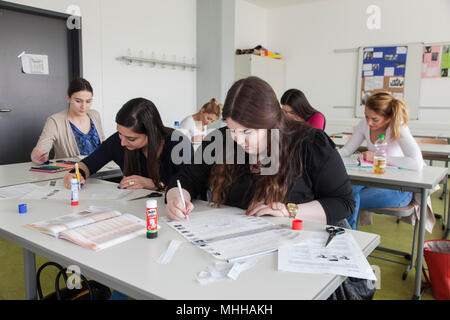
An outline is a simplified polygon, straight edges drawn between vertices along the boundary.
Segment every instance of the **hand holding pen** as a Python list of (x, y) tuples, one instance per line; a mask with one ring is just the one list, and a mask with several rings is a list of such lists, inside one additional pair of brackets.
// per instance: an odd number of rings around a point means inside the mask
[(43, 164), (49, 160), (49, 154), (48, 152), (44, 152), (40, 150), (35, 148), (32, 153), (31, 156), (31, 158), (32, 162), (40, 165)]
[(182, 196), (181, 197), (179, 188), (175, 187), (167, 191), (166, 196), (167, 201), (166, 210), (166, 215), (169, 219), (174, 220), (181, 220), (186, 219), (186, 217), (194, 208), (194, 206), (190, 200), (190, 194), (186, 190), (182, 189), (181, 191)]

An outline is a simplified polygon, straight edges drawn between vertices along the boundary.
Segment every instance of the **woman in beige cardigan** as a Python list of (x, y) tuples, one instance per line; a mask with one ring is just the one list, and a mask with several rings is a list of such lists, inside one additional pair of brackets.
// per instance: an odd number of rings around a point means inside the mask
[(66, 98), (69, 105), (68, 109), (52, 115), (47, 119), (37, 144), (31, 154), (31, 159), (34, 163), (41, 164), (48, 160), (50, 150), (54, 147), (55, 158), (61, 158), (72, 157), (80, 155), (88, 155), (98, 147), (105, 139), (102, 127), (99, 113), (94, 110), (90, 110), (93, 96), (93, 90), (89, 82), (82, 78), (74, 78), (70, 83)]

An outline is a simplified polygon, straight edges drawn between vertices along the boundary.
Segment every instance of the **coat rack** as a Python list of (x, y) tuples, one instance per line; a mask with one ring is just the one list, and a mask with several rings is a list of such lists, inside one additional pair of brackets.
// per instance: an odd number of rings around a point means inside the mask
[[(162, 69), (168, 66), (175, 70), (178, 66), (183, 70), (189, 69), (187, 70), (193, 71), (199, 67), (193, 63), (186, 63), (186, 57), (183, 57), (181, 62), (176, 61), (176, 56), (173, 56), (173, 61), (166, 60), (166, 56), (164, 53), (160, 59), (156, 59), (153, 51), (150, 59), (143, 56), (142, 51), (140, 51), (139, 57), (131, 55), (130, 49), (128, 50), (127, 55), (116, 57), (117, 60), (126, 62), (129, 66), (133, 63), (137, 63), (139, 65), (148, 64), (152, 67), (161, 66)], [(192, 62), (194, 60), (192, 57)]]

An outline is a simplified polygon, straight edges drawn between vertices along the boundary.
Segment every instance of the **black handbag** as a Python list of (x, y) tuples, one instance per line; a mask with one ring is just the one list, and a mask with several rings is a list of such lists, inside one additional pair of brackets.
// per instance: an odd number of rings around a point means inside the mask
[[(37, 291), (39, 299), (40, 300), (107, 300), (111, 297), (111, 292), (109, 288), (93, 280), (87, 280), (84, 276), (80, 274), (82, 288), (78, 289), (71, 289), (67, 287), (61, 289), (59, 285), (59, 281), (62, 274), (66, 284), (68, 279), (66, 272), (67, 270), (60, 265), (54, 262), (46, 262), (38, 269), (36, 277)], [(49, 266), (55, 266), (59, 271), (55, 278), (55, 291), (49, 294), (44, 297), (42, 293), (40, 277), (42, 271)]]

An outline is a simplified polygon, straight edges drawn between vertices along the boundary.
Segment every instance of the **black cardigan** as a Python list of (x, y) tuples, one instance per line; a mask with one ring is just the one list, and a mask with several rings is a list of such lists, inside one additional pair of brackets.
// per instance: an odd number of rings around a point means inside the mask
[[(341, 158), (336, 150), (335, 145), (329, 137), (321, 130), (313, 129), (303, 141), (301, 159), (303, 167), (303, 173), (289, 187), (284, 203), (292, 202), (299, 204), (317, 200), (322, 206), (326, 214), (328, 224), (332, 225), (339, 221), (352, 215), (355, 207), (355, 203), (349, 178)], [(177, 186), (176, 179), (180, 180), (182, 187), (190, 193), (192, 200), (200, 196), (205, 200), (208, 187), (207, 183), (212, 165), (203, 162), (199, 164), (184, 165), (178, 173), (173, 176), (168, 185), (168, 190)], [(254, 194), (255, 182), (259, 175), (249, 171), (233, 183), (226, 192), (226, 205), (247, 209)], [(202, 145), (203, 150), (210, 142), (205, 139)], [(225, 138), (225, 128), (221, 128), (220, 131)], [(200, 148), (197, 152), (201, 152)]]
[[(90, 155), (82, 160), (82, 161), (88, 168), (91, 175), (95, 173), (110, 161), (114, 161), (119, 166), (123, 173), (124, 167), (124, 160), (125, 156), (124, 149), (126, 147), (121, 146), (121, 141), (117, 132), (106, 140)], [(171, 136), (170, 134), (165, 138), (165, 142), (160, 157), (160, 177), (162, 182), (167, 185), (174, 174), (177, 173), (181, 165), (173, 162), (171, 157), (172, 149), (179, 143), (183, 143), (184, 149), (182, 147), (179, 154), (182, 156), (184, 150), (190, 150), (192, 156), (193, 152), (192, 145), (186, 137), (180, 136), (178, 141), (171, 141)], [(139, 150), (139, 163), (141, 170), (140, 176), (147, 177), (148, 179), (147, 159), (141, 150)]]

